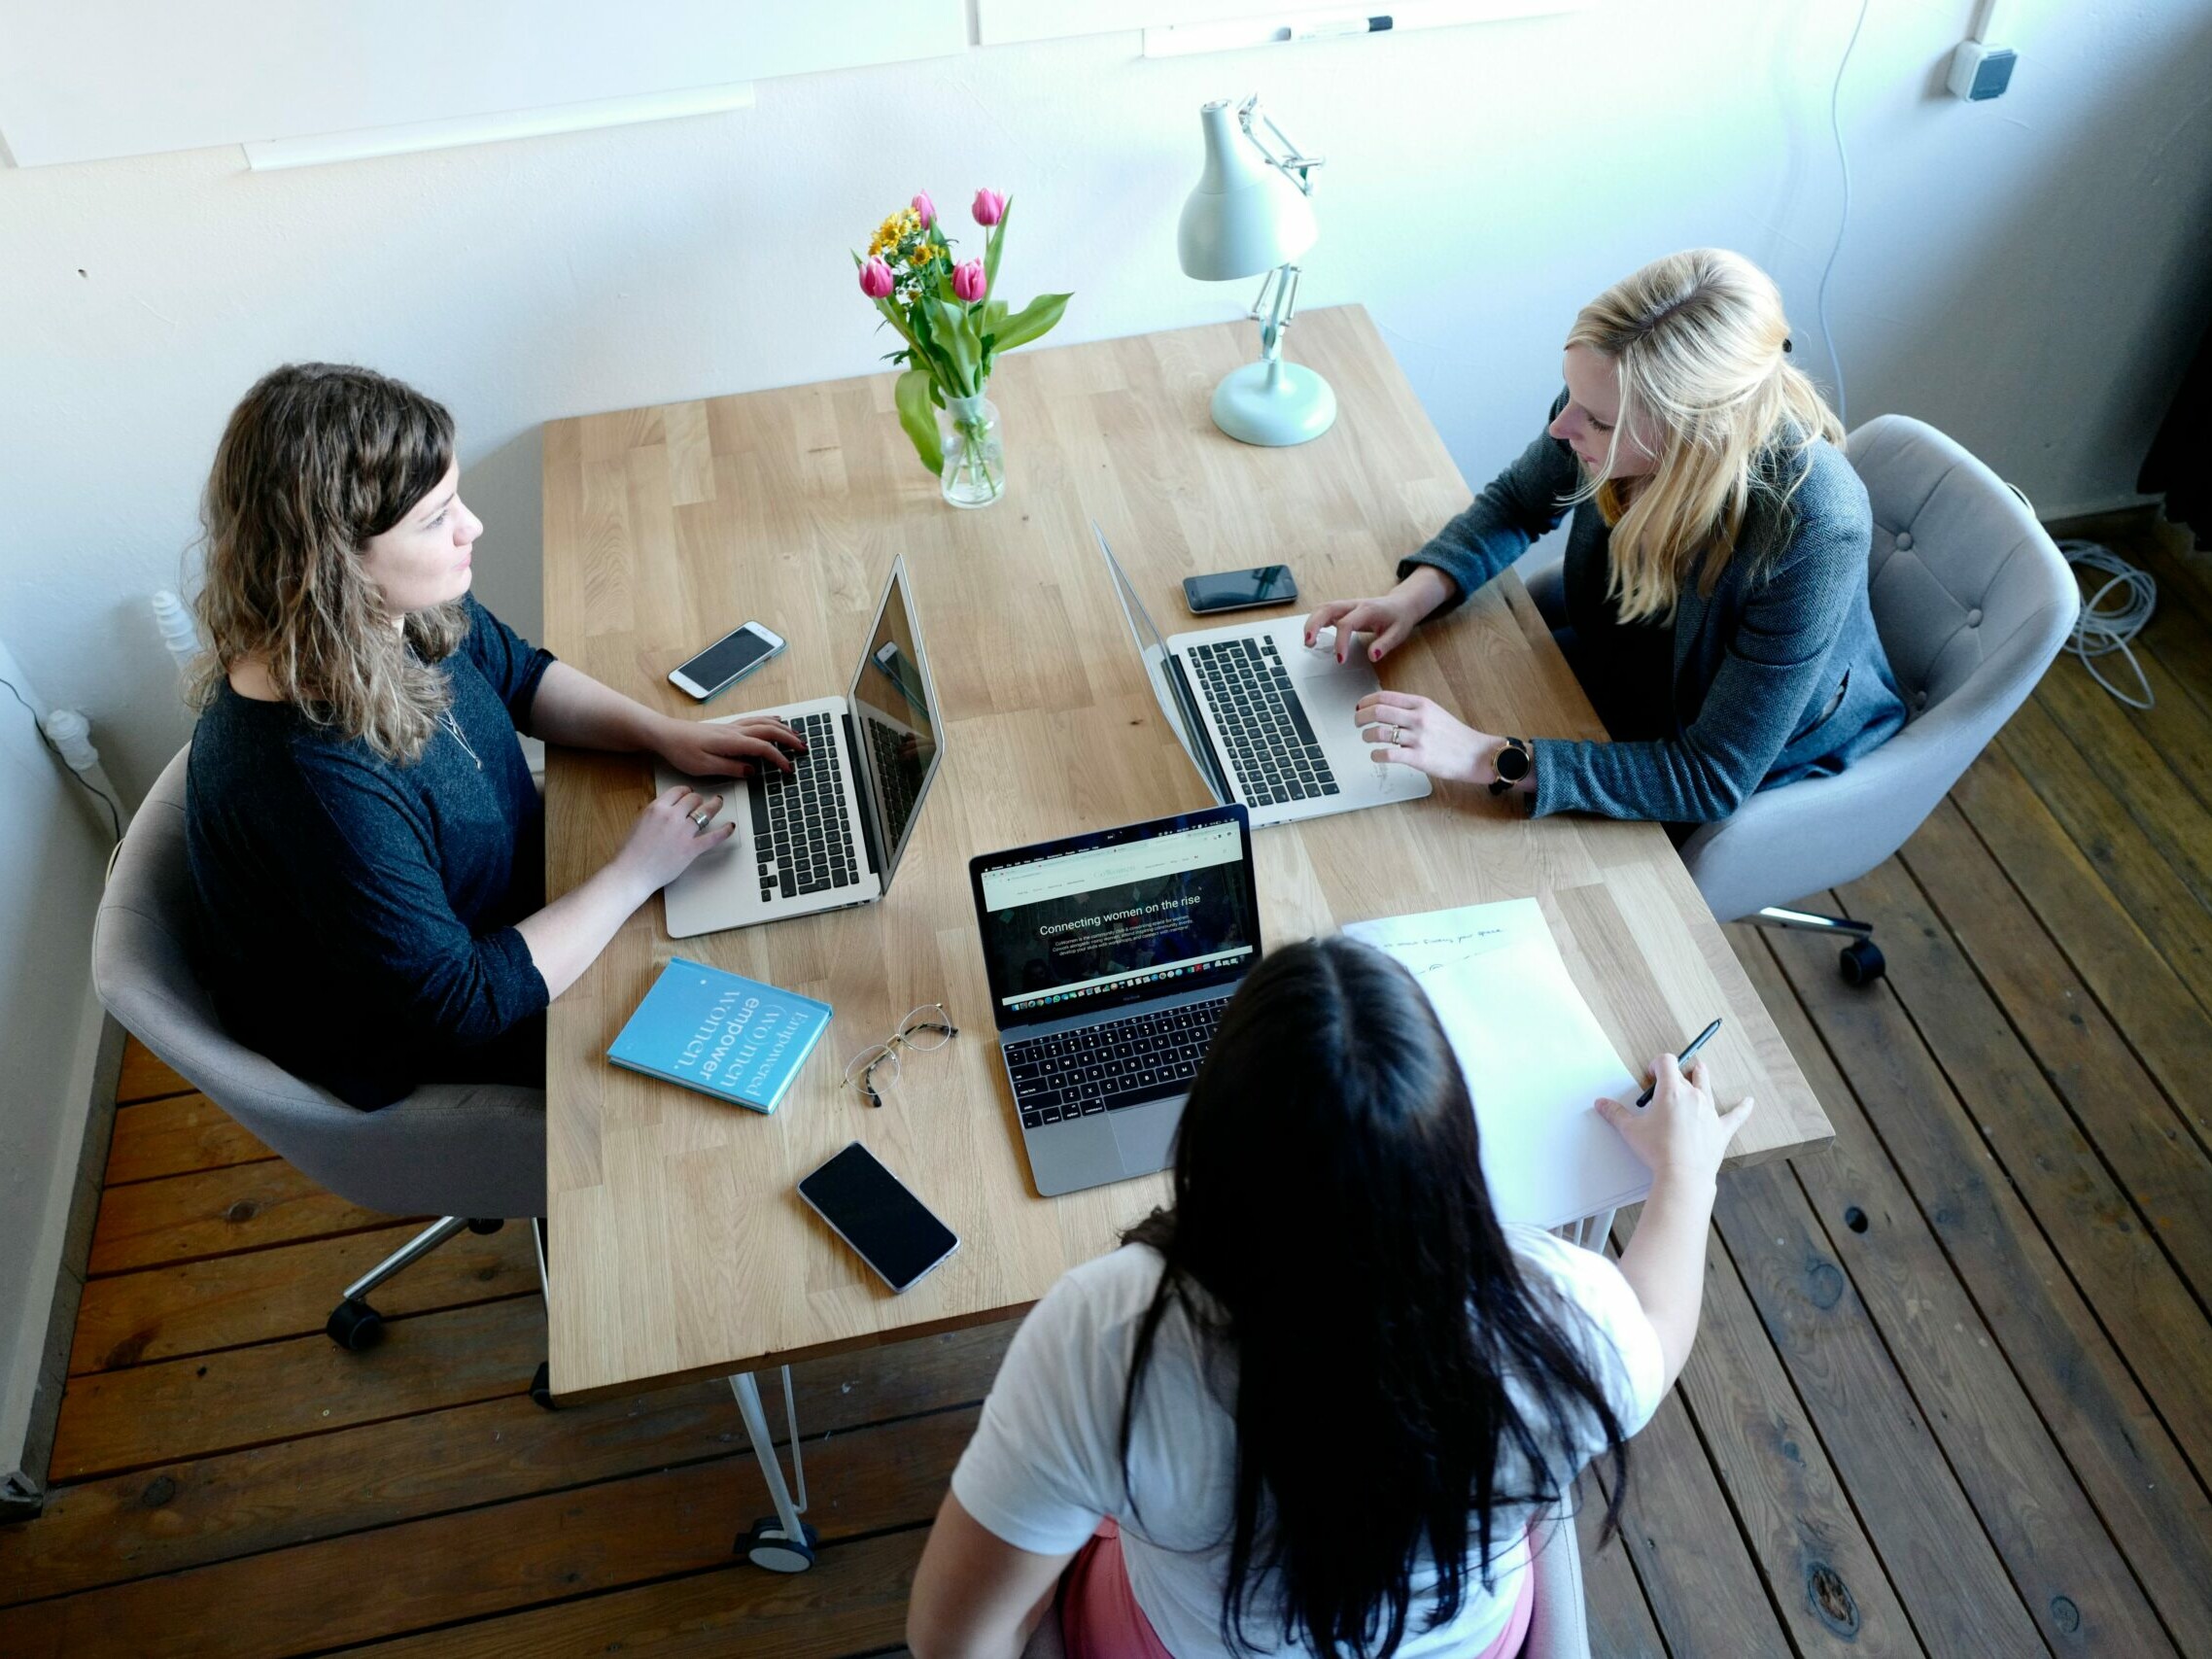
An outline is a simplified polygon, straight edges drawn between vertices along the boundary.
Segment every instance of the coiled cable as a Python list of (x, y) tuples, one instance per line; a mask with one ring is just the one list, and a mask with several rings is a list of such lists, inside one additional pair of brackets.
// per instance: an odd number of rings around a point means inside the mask
[[(2157, 584), (2151, 574), (2127, 563), (2105, 545), (2069, 538), (2056, 543), (2071, 568), (2103, 573), (2107, 578), (2085, 598), (2067, 648), (2078, 656), (2093, 678), (2126, 707), (2146, 710), (2154, 707), (2155, 698), (2130, 644), (2148, 623), (2156, 607)], [(2118, 687), (2099, 671), (2094, 659), (2118, 652), (2135, 674), (2142, 694), (2139, 700)]]

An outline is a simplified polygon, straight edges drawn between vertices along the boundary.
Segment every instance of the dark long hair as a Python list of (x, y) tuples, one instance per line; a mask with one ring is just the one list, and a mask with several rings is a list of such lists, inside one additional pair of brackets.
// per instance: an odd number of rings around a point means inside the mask
[[(1497, 1222), (1480, 1168), (1473, 1113), (1460, 1067), (1425, 996), (1403, 968), (1369, 947), (1337, 937), (1285, 947), (1248, 977), (1222, 1021), (1185, 1111), (1174, 1165), (1174, 1201), (1125, 1235), (1160, 1252), (1166, 1270), (1139, 1328), (1123, 1406), (1120, 1444), (1125, 1477), (1137, 1402), (1162, 1316), (1177, 1303), (1205, 1341), (1234, 1358), (1237, 1460), (1223, 1638), (1233, 1652), (1277, 1642), (1245, 1635), (1255, 1588), (1271, 1579), (1283, 1598), (1281, 1640), (1298, 1639), (1318, 1654), (1390, 1655), (1416, 1615), (1409, 1583), (1425, 1558), (1437, 1571), (1434, 1601), (1418, 1630), (1453, 1619), (1466, 1597), (1469, 1539), (1490, 1584), (1494, 1519), (1500, 1506), (1556, 1500), (1548, 1476), (1594, 1417), (1609, 1444), (1613, 1476), (1606, 1528), (1616, 1525), (1627, 1458), (1621, 1426), (1577, 1339), (1590, 1331), (1569, 1304), (1524, 1278)], [(1515, 1457), (1535, 1490), (1505, 1490), (1497, 1477)], [(1506, 1392), (1516, 1378), (1529, 1410)]]

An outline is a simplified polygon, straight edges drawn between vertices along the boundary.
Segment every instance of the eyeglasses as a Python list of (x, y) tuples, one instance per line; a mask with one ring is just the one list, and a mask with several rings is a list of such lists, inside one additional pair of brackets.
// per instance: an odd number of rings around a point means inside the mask
[(879, 1068), (887, 1065), (892, 1081), (900, 1075), (899, 1049), (905, 1048), (916, 1053), (932, 1052), (944, 1046), (958, 1033), (943, 1004), (931, 1004), (913, 1009), (886, 1041), (874, 1045), (854, 1056), (846, 1069), (844, 1083), (857, 1089), (871, 1107), (881, 1107), (882, 1101), (873, 1082)]

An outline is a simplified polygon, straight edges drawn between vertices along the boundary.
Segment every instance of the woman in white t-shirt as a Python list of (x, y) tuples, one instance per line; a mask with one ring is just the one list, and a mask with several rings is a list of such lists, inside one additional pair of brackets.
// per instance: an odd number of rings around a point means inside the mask
[(1338, 937), (1286, 947), (1250, 975), (1223, 1020), (1185, 1112), (1174, 1173), (1174, 1205), (1133, 1227), (1121, 1250), (1068, 1272), (1031, 1313), (1014, 1342), (940, 1512), (913, 1586), (907, 1640), (917, 1657), (1018, 1655), (1025, 1644), (1101, 1659), (1186, 1659), (1235, 1652), (1425, 1656), (1516, 1654), (1531, 1616), (1528, 1528), (1594, 1457), (1609, 1459), (1615, 1523), (1629, 1436), (1648, 1419), (1685, 1362), (1698, 1321), (1706, 1236), (1720, 1156), (1751, 1106), (1716, 1114), (1699, 1063), (1687, 1075), (1661, 1055), (1652, 1106), (1597, 1103), (1655, 1173), (1641, 1224), (1618, 1264), (1534, 1228), (1499, 1225), (1480, 1171), (1473, 1114), (1460, 1067), (1424, 995), (1404, 970), (1374, 950)]

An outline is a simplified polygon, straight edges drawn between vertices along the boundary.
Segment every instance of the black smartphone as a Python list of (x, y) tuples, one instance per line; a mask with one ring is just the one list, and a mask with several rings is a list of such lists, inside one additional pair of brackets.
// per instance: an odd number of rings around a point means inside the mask
[(800, 1181), (797, 1189), (802, 1198), (896, 1293), (903, 1293), (957, 1249), (958, 1237), (860, 1143), (854, 1142)]
[(1189, 577), (1183, 583), (1188, 609), (1195, 615), (1287, 603), (1297, 599), (1297, 586), (1289, 567), (1280, 564)]

